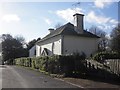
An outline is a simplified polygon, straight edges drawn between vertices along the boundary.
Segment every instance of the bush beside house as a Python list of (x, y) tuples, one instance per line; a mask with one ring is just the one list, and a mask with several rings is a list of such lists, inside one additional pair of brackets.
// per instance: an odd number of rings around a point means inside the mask
[(52, 56), (46, 56), (42, 57), (28, 58), (30, 57), (26, 58), (21, 58), (15, 59), (15, 64), (18, 65), (28, 67), (32, 67), (34, 69), (39, 69), (41, 71), (45, 71), (49, 73), (56, 74), (63, 74), (67, 76), (72, 76), (70, 75), (81, 73), (81, 74), (86, 72), (85, 60), (84, 59), (82, 55), (81, 56), (79, 55), (73, 56), (75, 55), (63, 56), (59, 55), (56, 55)]
[(104, 60), (109, 59), (120, 59), (120, 54), (116, 52), (100, 52), (96, 53), (93, 57), (93, 60), (95, 60), (99, 62), (104, 62)]

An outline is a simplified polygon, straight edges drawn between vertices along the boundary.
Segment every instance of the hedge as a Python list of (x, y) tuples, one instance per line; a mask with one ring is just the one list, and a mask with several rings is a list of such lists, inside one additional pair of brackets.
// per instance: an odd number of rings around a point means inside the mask
[(30, 67), (34, 69), (39, 69), (39, 70), (48, 72), (54, 74), (64, 74), (68, 76), (79, 73), (84, 73), (86, 72), (86, 68), (84, 63), (86, 63), (84, 58), (82, 57), (84, 56), (76, 55), (63, 56), (61, 55), (55, 55), (53, 56), (44, 56), (40, 57), (28, 58), (19, 58), (15, 59), (15, 64), (18, 65), (28, 67)]
[(100, 53), (96, 53), (93, 57), (93, 61), (94, 60), (101, 62), (102, 62), (106, 59), (120, 59), (120, 54), (116, 52), (98, 52)]

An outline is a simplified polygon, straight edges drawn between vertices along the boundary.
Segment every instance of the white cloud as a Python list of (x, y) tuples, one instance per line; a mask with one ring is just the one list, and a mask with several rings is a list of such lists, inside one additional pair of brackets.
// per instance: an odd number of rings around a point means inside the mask
[[(115, 27), (118, 21), (114, 19), (110, 18), (112, 17), (107, 17), (103, 15), (105, 14), (100, 15), (95, 13), (94, 11), (89, 11), (91, 12), (87, 12), (89, 13), (85, 15), (87, 16), (84, 17), (86, 22), (84, 23), (90, 23), (91, 25), (95, 25), (99, 28), (103, 30), (108, 31), (108, 32)], [(67, 9), (61, 10), (59, 10), (55, 13), (60, 17), (67, 21), (68, 22), (73, 22), (74, 19), (73, 16), (75, 13), (75, 12), (79, 13), (83, 13), (85, 11), (80, 8), (76, 8), (78, 9), (74, 10), (70, 8)]]
[(101, 24), (106, 23), (110, 20), (109, 16), (108, 18), (103, 16), (97, 15), (96, 15), (94, 11), (92, 11), (89, 13), (88, 14), (86, 17), (86, 21), (90, 23), (96, 23)]
[(98, 28), (100, 28), (102, 30), (111, 30), (112, 27), (110, 25), (104, 24), (106, 25), (99, 25)]
[(16, 21), (16, 22), (20, 21), (20, 17), (18, 15), (14, 14), (6, 14), (8, 15), (4, 15), (2, 18), (2, 20), (8, 23), (13, 22), (11, 21)]
[(74, 9), (68, 8), (68, 9), (62, 10), (58, 10), (56, 13), (58, 16), (62, 18), (68, 22), (73, 22), (73, 15), (76, 13), (81, 13), (82, 15), (83, 11), (81, 8), (77, 8), (73, 10)]
[(45, 17), (45, 22), (49, 25), (51, 25), (52, 21), (50, 19), (46, 18)]
[(116, 27), (116, 25), (108, 24), (100, 24), (102, 25), (97, 25), (98, 28), (106, 32), (107, 30), (107, 33), (110, 33), (112, 29)]
[(105, 7), (104, 6), (104, 3), (102, 2), (98, 2), (100, 1), (96, 0), (94, 3), (96, 7), (101, 8)]
[(107, 6), (111, 4), (113, 1), (114, 0), (95, 0), (94, 3), (94, 4), (97, 8), (101, 8), (102, 9)]
[(110, 22), (112, 24), (118, 24), (118, 21), (114, 19), (111, 19)]
[(114, 19), (113, 19), (110, 17), (106, 17), (101, 15), (97, 15), (94, 11), (90, 11), (92, 12), (89, 12), (85, 18), (86, 22), (90, 23), (91, 24), (95, 25), (102, 30), (106, 30), (109, 31), (113, 29), (115, 26), (116, 28), (116, 26), (118, 23), (118, 21)]

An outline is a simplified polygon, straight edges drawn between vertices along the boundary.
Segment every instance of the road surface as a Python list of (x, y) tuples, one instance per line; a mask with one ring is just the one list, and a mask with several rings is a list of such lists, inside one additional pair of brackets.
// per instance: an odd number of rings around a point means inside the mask
[[(2, 70), (2, 88), (79, 88), (77, 87), (63, 81), (56, 79), (53, 78), (47, 75), (45, 75), (39, 72), (27, 69), (22, 67), (14, 66), (3, 66), (5, 67), (0, 67), (1, 68), (0, 70)], [(1, 76), (0, 79), (1, 81)]]

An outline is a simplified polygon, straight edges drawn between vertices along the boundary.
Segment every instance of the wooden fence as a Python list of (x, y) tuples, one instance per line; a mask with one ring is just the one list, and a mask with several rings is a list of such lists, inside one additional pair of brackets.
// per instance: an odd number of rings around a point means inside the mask
[(89, 70), (89, 73), (93, 75), (93, 74), (101, 77), (101, 76), (105, 77), (109, 75), (109, 74), (113, 74), (119, 76), (120, 76), (120, 59), (108, 59), (107, 61), (106, 59), (104, 63), (100, 63), (96, 61), (92, 60), (86, 60), (87, 62), (86, 61), (86, 66)]
[(107, 59), (109, 60), (105, 60), (105, 65), (109, 68), (110, 72), (115, 74), (120, 75), (120, 59)]

